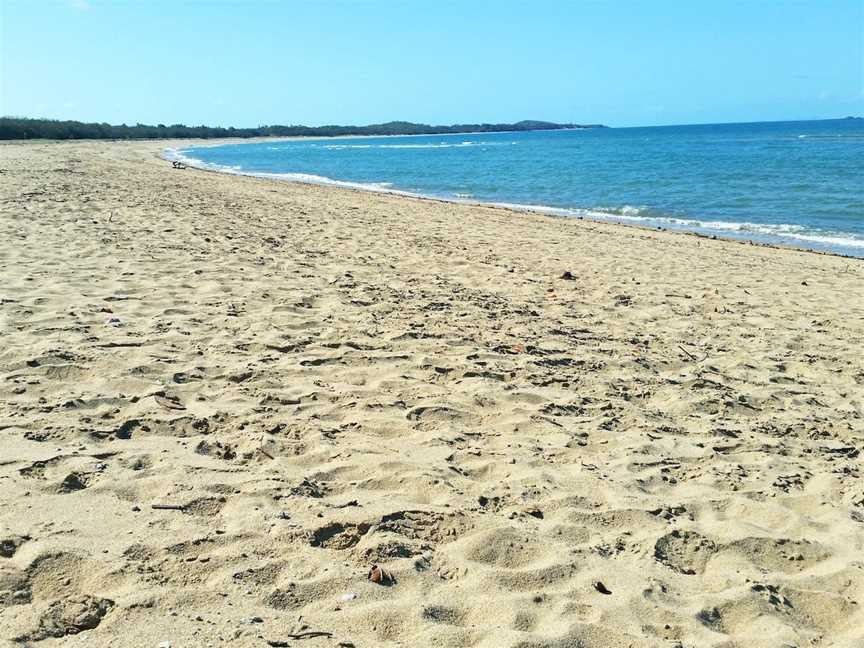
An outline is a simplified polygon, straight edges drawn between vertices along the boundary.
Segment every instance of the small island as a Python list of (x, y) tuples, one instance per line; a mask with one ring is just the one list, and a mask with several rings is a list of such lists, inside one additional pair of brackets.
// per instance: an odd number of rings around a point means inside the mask
[(558, 123), (534, 120), (525, 120), (514, 123), (493, 123), (442, 125), (431, 125), (400, 121), (362, 126), (329, 125), (313, 127), (301, 125), (277, 125), (248, 128), (172, 125), (159, 124), (111, 125), (107, 123), (90, 123), (44, 119), (1, 117), (0, 122), (0, 140), (54, 139), (59, 140), (102, 139), (200, 139), (223, 138), (284, 137), (386, 136), (397, 135), (422, 135), (549, 130), (566, 130), (596, 128), (607, 128), (600, 124), (588, 124)]

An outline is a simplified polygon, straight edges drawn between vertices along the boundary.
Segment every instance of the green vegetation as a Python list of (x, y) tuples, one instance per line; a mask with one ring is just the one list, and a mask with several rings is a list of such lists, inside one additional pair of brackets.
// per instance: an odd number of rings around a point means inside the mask
[(323, 137), (353, 135), (407, 135), (507, 131), (554, 130), (576, 128), (595, 128), (604, 127), (596, 124), (588, 125), (566, 124), (527, 120), (511, 124), (462, 124), (447, 126), (435, 126), (398, 121), (365, 126), (339, 126), (335, 125), (312, 127), (299, 125), (285, 126), (278, 125), (249, 128), (190, 126), (179, 124), (167, 126), (163, 124), (153, 125), (137, 124), (133, 126), (41, 119), (2, 117), (0, 121), (0, 140), (41, 139), (123, 139), (216, 138), (233, 137), (244, 138), (268, 136), (310, 136)]

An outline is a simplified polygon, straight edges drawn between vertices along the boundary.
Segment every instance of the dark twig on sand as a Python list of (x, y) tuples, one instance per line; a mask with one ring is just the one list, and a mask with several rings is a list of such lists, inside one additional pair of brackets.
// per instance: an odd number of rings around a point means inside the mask
[[(333, 636), (332, 632), (320, 631), (308, 631), (299, 633), (284, 635), (289, 639), (297, 640), (320, 637), (332, 638)], [(287, 642), (279, 640), (268, 640), (269, 646), (278, 647), (288, 646)]]
[(152, 504), (150, 509), (159, 510), (177, 510), (182, 511), (185, 509), (185, 505), (167, 504)]
[(352, 500), (342, 504), (334, 505), (330, 505), (335, 509), (339, 509), (351, 507), (356, 507), (360, 506), (358, 500)]
[(692, 360), (696, 362), (700, 362), (695, 355), (686, 350), (683, 346), (679, 345), (678, 344), (679, 349), (680, 349)]

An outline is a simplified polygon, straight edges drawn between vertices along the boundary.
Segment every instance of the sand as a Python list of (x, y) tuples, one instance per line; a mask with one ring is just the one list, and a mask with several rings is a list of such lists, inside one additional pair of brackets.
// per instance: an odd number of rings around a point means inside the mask
[[(637, 228), (171, 167), (156, 156), (167, 143), (32, 143), (0, 147), (0, 643), (40, 646), (226, 646), (546, 648), (864, 646), (864, 355), (864, 262), (857, 260)], [(382, 583), (368, 580), (371, 565), (381, 566)]]

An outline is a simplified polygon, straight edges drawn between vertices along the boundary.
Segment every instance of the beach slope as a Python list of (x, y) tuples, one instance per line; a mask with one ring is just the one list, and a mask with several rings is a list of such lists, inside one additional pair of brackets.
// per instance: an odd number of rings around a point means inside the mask
[(864, 263), (858, 260), (623, 226), (172, 167), (157, 156), (166, 143), (20, 143), (0, 146), (0, 643), (40, 646), (355, 646), (521, 647), (530, 648), (861, 646), (864, 641), (864, 360)]

